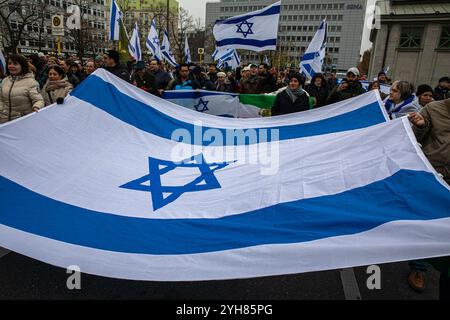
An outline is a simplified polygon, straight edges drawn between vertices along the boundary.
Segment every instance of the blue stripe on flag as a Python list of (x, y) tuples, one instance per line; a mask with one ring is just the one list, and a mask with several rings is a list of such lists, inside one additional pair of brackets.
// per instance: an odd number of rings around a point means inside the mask
[[(193, 138), (195, 133), (201, 129), (192, 124), (180, 121), (165, 114), (155, 109), (148, 105), (136, 100), (120, 91), (113, 85), (92, 74), (70, 94), (85, 101), (119, 119), (135, 127), (147, 132), (163, 138), (170, 139), (173, 132), (178, 129), (184, 129), (190, 132)], [(259, 131), (266, 132), (269, 130), (275, 129), (279, 130), (279, 140), (284, 140), (311, 136), (344, 131), (368, 127), (377, 124), (385, 122), (385, 118), (377, 101), (366, 106), (350, 112), (334, 117), (310, 123), (276, 127), (251, 129), (256, 130), (258, 138), (266, 136)], [(227, 129), (216, 128), (226, 137), (227, 135)], [(213, 128), (202, 127), (203, 132)], [(202, 140), (203, 145), (214, 145), (206, 142)], [(242, 144), (242, 142), (235, 142), (230, 145)], [(98, 92), (106, 93), (99, 96)], [(243, 142), (248, 145), (248, 141)], [(127, 108), (120, 107), (127, 106)]]
[(114, 40), (115, 28), (116, 14), (117, 8), (114, 1), (112, 3), (111, 17), (110, 20), (110, 40)]
[[(338, 194), (289, 202), (245, 213), (214, 219), (152, 219), (149, 212), (149, 219), (128, 217), (98, 212), (74, 206), (45, 197), (23, 187), (3, 177), (0, 177), (0, 202), (2, 206), (0, 217), (0, 224), (39, 236), (77, 245), (115, 252), (162, 255), (179, 254), (188, 254), (228, 250), (268, 244), (284, 244), (311, 241), (338, 236), (350, 235), (370, 230), (389, 222), (401, 220), (428, 220), (450, 217), (448, 206), (450, 199), (450, 192), (430, 173), (417, 171), (401, 170), (392, 176), (365, 186)], [(422, 194), (427, 195), (425, 200)]]
[(275, 46), (276, 44), (276, 39), (262, 40), (245, 39), (237, 38), (229, 38), (216, 42), (217, 47), (222, 47), (228, 45), (237, 45), (235, 44), (244, 45), (258, 47)]
[(260, 13), (256, 14), (251, 14), (240, 17), (226, 19), (224, 20), (218, 20), (217, 19), (216, 24), (233, 24), (248, 20), (254, 17), (258, 17), (271, 15), (280, 14), (280, 5), (276, 6), (274, 6)]

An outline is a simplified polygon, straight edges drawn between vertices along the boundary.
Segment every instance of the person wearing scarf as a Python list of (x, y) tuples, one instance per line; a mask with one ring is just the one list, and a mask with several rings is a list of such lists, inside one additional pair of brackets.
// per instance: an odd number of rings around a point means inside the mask
[(411, 112), (416, 112), (420, 111), (420, 106), (417, 98), (414, 94), (414, 86), (410, 83), (406, 81), (395, 81), (390, 89), (390, 93), (388, 97), (384, 102), (386, 110), (390, 118), (393, 119), (399, 118), (407, 115)]
[(309, 97), (307, 93), (302, 88), (303, 83), (304, 85), (305, 80), (303, 76), (299, 74), (293, 74), (289, 76), (289, 84), (287, 88), (276, 96), (271, 112), (272, 116), (282, 115), (287, 114), (309, 110), (310, 108)]
[(66, 96), (70, 93), (73, 88), (72, 84), (68, 80), (62, 68), (57, 65), (51, 65), (48, 69), (48, 79), (46, 83), (43, 88), (42, 93), (46, 106), (50, 105), (54, 103), (61, 103)]

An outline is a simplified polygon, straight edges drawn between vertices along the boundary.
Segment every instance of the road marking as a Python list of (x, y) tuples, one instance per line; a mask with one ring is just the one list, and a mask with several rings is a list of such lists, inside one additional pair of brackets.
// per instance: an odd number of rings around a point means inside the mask
[(4, 248), (0, 247), (0, 258), (1, 258), (9, 253), (10, 251)]
[(362, 300), (361, 294), (358, 285), (354, 272), (353, 268), (347, 268), (340, 270), (340, 272), (341, 280), (346, 300)]

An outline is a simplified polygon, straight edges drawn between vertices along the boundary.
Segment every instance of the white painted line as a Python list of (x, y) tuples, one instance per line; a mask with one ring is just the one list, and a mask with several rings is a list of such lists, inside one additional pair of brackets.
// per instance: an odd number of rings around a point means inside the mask
[(346, 300), (362, 300), (361, 294), (358, 285), (354, 272), (353, 268), (347, 268), (340, 270), (340, 272), (341, 280)]
[(0, 258), (1, 258), (9, 253), (10, 251), (4, 248), (0, 247)]

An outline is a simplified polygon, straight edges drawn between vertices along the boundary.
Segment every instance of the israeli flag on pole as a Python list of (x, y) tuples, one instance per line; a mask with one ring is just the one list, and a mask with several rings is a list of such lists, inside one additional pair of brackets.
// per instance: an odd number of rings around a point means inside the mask
[(166, 60), (171, 66), (175, 67), (178, 66), (178, 65), (171, 49), (168, 34), (166, 29), (164, 33), (163, 42), (161, 48), (162, 55), (165, 61)]
[(150, 30), (146, 40), (146, 46), (151, 52), (157, 61), (161, 61), (162, 57), (161, 52), (159, 39), (156, 27), (155, 21), (153, 18)]
[(3, 51), (4, 50), (0, 49), (0, 69), (4, 75), (6, 74), (7, 70), (7, 66), (5, 57), (3, 53)]
[(236, 50), (234, 49), (230, 49), (217, 59), (219, 60), (217, 67), (220, 68), (224, 66), (227, 67), (231, 67), (232, 69), (236, 69), (240, 64), (241, 62)]
[(301, 68), (301, 72), (305, 74), (307, 78), (311, 78), (317, 73), (322, 72), (322, 67), (325, 56), (325, 51), (327, 39), (327, 24), (326, 20), (323, 20), (320, 25), (315, 35), (302, 58), (300, 64)]
[(220, 49), (216, 47), (216, 48), (212, 55), (211, 55), (214, 61), (216, 61), (227, 52), (231, 50), (232, 49)]
[(280, 1), (260, 10), (237, 16), (225, 20), (217, 21), (213, 29), (213, 33), (216, 40), (216, 44), (217, 48), (230, 48), (251, 50), (259, 52), (266, 50), (276, 50), (276, 43), (281, 3)]
[(109, 40), (119, 40), (120, 38), (120, 26), (121, 20), (123, 15), (120, 9), (115, 0), (113, 0), (111, 4), (110, 15), (110, 23), (109, 36)]
[(185, 56), (185, 63), (189, 63), (188, 64), (192, 62), (191, 60), (191, 56), (189, 47), (187, 35), (185, 35), (185, 46), (184, 50)]
[(141, 61), (142, 59), (142, 54), (141, 50), (140, 41), (137, 22), (135, 23), (135, 27), (133, 30), (132, 36), (129, 42), (129, 51), (130, 55), (136, 59), (136, 61)]

